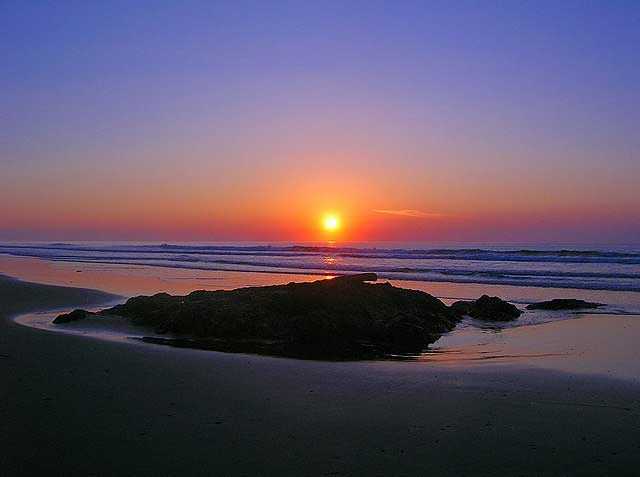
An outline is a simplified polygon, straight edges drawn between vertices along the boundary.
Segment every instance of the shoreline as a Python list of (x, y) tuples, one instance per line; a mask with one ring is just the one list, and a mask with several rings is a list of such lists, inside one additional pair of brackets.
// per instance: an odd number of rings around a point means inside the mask
[[(213, 353), (236, 354), (308, 361), (344, 363), (377, 362), (419, 363), (432, 366), (465, 367), (491, 366), (496, 367), (515, 366), (559, 371), (595, 377), (610, 377), (640, 384), (640, 352), (636, 353), (632, 341), (607, 351), (600, 348), (598, 356), (592, 357), (594, 350), (593, 330), (597, 331), (598, 341), (611, 344), (613, 340), (624, 341), (617, 330), (632, 327), (638, 331), (630, 336), (636, 336), (640, 330), (640, 323), (635, 316), (600, 313), (588, 313), (560, 320), (507, 328), (481, 328), (474, 326), (461, 327), (445, 334), (419, 355), (393, 355), (375, 358), (349, 358), (336, 359), (308, 356), (303, 353), (274, 353), (261, 350), (260, 343), (238, 343), (224, 339), (210, 340), (155, 332), (152, 328), (133, 324), (121, 317), (98, 317), (70, 323), (54, 325), (51, 320), (61, 313), (71, 311), (72, 307), (23, 313), (8, 318), (17, 325), (57, 334), (73, 335), (99, 340), (168, 348), (195, 350)], [(97, 311), (116, 302), (110, 302), (90, 308)], [(537, 340), (539, 344), (532, 346), (532, 340)]]
[[(600, 244), (593, 244), (586, 249), (578, 244), (556, 244), (559, 248), (540, 247), (530, 244), (504, 248), (494, 244), (477, 244), (470, 248), (461, 248), (453, 244), (415, 244), (399, 242), (389, 249), (389, 244), (353, 243), (334, 244), (328, 247), (326, 243), (287, 244), (265, 243), (258, 246), (244, 243), (173, 244), (146, 242), (133, 242), (124, 246), (113, 243), (73, 242), (75, 243), (0, 244), (0, 252), (20, 257), (31, 257), (54, 261), (116, 266), (139, 266), (165, 268), (205, 273), (245, 273), (299, 276), (328, 276), (374, 272), (386, 280), (411, 282), (551, 288), (564, 288), (576, 290), (609, 291), (640, 293), (640, 275), (631, 272), (628, 267), (640, 264), (640, 249), (631, 245), (610, 246), (605, 248)], [(502, 263), (501, 268), (496, 269), (494, 263)], [(521, 264), (530, 264), (524, 270)], [(83, 257), (88, 252), (95, 255)], [(487, 263), (482, 268), (477, 263)], [(398, 248), (401, 244), (409, 248)]]
[[(51, 323), (57, 314), (70, 311), (76, 307), (88, 308), (84, 302), (71, 307), (62, 307), (44, 312), (31, 311), (12, 318), (17, 324), (56, 333), (73, 334), (105, 340), (134, 342), (144, 346), (150, 345), (216, 352), (331, 362), (386, 361), (418, 362), (435, 366), (448, 365), (471, 366), (486, 365), (501, 366), (512, 364), (519, 366), (565, 371), (572, 373), (608, 375), (623, 379), (640, 382), (640, 353), (635, 353), (633, 341), (617, 347), (616, 342), (628, 340), (629, 333), (619, 337), (614, 329), (632, 327), (637, 331), (630, 336), (640, 336), (640, 322), (636, 323), (634, 317), (638, 314), (612, 310), (564, 311), (562, 318), (548, 313), (540, 322), (531, 322), (527, 312), (514, 323), (495, 323), (466, 319), (453, 330), (445, 334), (422, 353), (407, 355), (334, 359), (317, 356), (304, 351), (275, 352), (272, 345), (242, 341), (214, 340), (155, 332), (152, 328), (134, 325), (122, 318), (110, 320), (96, 317), (61, 325)], [(96, 311), (125, 301), (125, 297), (111, 296), (111, 300), (88, 307)], [(595, 340), (601, 341), (608, 334), (605, 340), (610, 350), (623, 351), (627, 353), (607, 353), (607, 346), (600, 348), (600, 356), (592, 358), (593, 351), (597, 346)], [(531, 343), (535, 335), (546, 336), (540, 344)], [(104, 293), (79, 288), (79, 292)], [(547, 330), (555, 330), (556, 336), (552, 336)], [(561, 324), (566, 321), (579, 322)]]
[[(15, 324), (4, 312), (0, 321), (0, 371), (7, 386), (2, 392), (2, 467), (5, 475), (54, 474), (129, 475), (177, 474), (208, 475), (214, 470), (227, 475), (419, 475), (428, 471), (446, 475), (493, 475), (499, 467), (501, 475), (557, 475), (568, 472), (583, 475), (632, 475), (640, 460), (635, 443), (640, 439), (640, 387), (622, 380), (508, 366), (427, 366), (423, 363), (367, 362), (333, 363), (117, 343), (60, 333), (49, 333)], [(59, 303), (62, 298), (46, 293), (42, 285), (27, 284), (29, 299)], [(14, 302), (13, 309), (32, 305)]]
[[(64, 262), (35, 258), (0, 255), (0, 274), (4, 273), (26, 281), (98, 289), (123, 296), (150, 295), (161, 291), (173, 294), (187, 294), (194, 290), (231, 289), (248, 286), (260, 286), (321, 279), (328, 275), (297, 275), (245, 272), (229, 272), (197, 271), (202, 273), (193, 274), (194, 270), (159, 267), (111, 265), (68, 261)], [(546, 288), (521, 286), (442, 282), (429, 282), (405, 280), (387, 280), (392, 284), (405, 288), (425, 291), (447, 303), (458, 300), (476, 299), (483, 294), (499, 296), (505, 300), (519, 304), (538, 302), (557, 297), (583, 299), (631, 309), (635, 312), (640, 312), (640, 293), (562, 288)]]

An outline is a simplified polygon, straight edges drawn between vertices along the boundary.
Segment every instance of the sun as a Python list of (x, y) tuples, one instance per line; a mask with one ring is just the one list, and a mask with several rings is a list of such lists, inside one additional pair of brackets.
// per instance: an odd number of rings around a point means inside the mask
[(325, 230), (330, 232), (338, 230), (340, 227), (340, 221), (338, 217), (335, 215), (331, 214), (325, 216), (322, 223)]

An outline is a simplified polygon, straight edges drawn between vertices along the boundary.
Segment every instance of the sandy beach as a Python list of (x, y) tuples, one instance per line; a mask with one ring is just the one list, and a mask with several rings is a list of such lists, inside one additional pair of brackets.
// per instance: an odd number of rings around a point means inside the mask
[[(13, 322), (9, 317), (28, 311), (96, 304), (114, 299), (97, 291), (46, 286), (2, 278), (0, 282), (2, 317), (0, 324), (0, 364), (2, 372), (2, 466), (4, 475), (292, 475), (417, 475), (431, 473), (442, 475), (634, 475), (640, 460), (640, 386), (632, 381), (537, 368), (524, 361), (489, 365), (378, 362), (334, 363), (179, 349), (129, 342), (114, 342), (29, 328)], [(579, 326), (580, 319), (563, 321), (563, 326)]]

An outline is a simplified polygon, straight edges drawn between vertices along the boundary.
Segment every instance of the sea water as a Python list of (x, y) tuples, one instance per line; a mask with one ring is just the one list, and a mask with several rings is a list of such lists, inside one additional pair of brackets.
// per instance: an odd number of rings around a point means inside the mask
[(383, 279), (437, 282), (467, 283), (595, 290), (640, 291), (640, 245), (572, 244), (532, 244), (352, 243), (346, 244), (328, 243), (125, 243), (72, 242), (68, 243), (0, 243), (0, 253), (62, 261), (92, 263), (137, 265), (202, 270), (328, 275), (375, 271)]

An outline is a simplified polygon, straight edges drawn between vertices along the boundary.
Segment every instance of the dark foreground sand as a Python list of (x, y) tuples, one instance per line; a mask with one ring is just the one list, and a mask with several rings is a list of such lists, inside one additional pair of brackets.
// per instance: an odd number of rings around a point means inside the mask
[(599, 475), (638, 475), (640, 467), (640, 387), (630, 383), (599, 378), (504, 367), (447, 367), (418, 363), (326, 363), (218, 353), (105, 341), (23, 327), (9, 320), (8, 316), (27, 311), (110, 301), (111, 297), (100, 292), (30, 284), (0, 278), (0, 423), (0, 474), (5, 475), (346, 475), (386, 476), (403, 475)]

